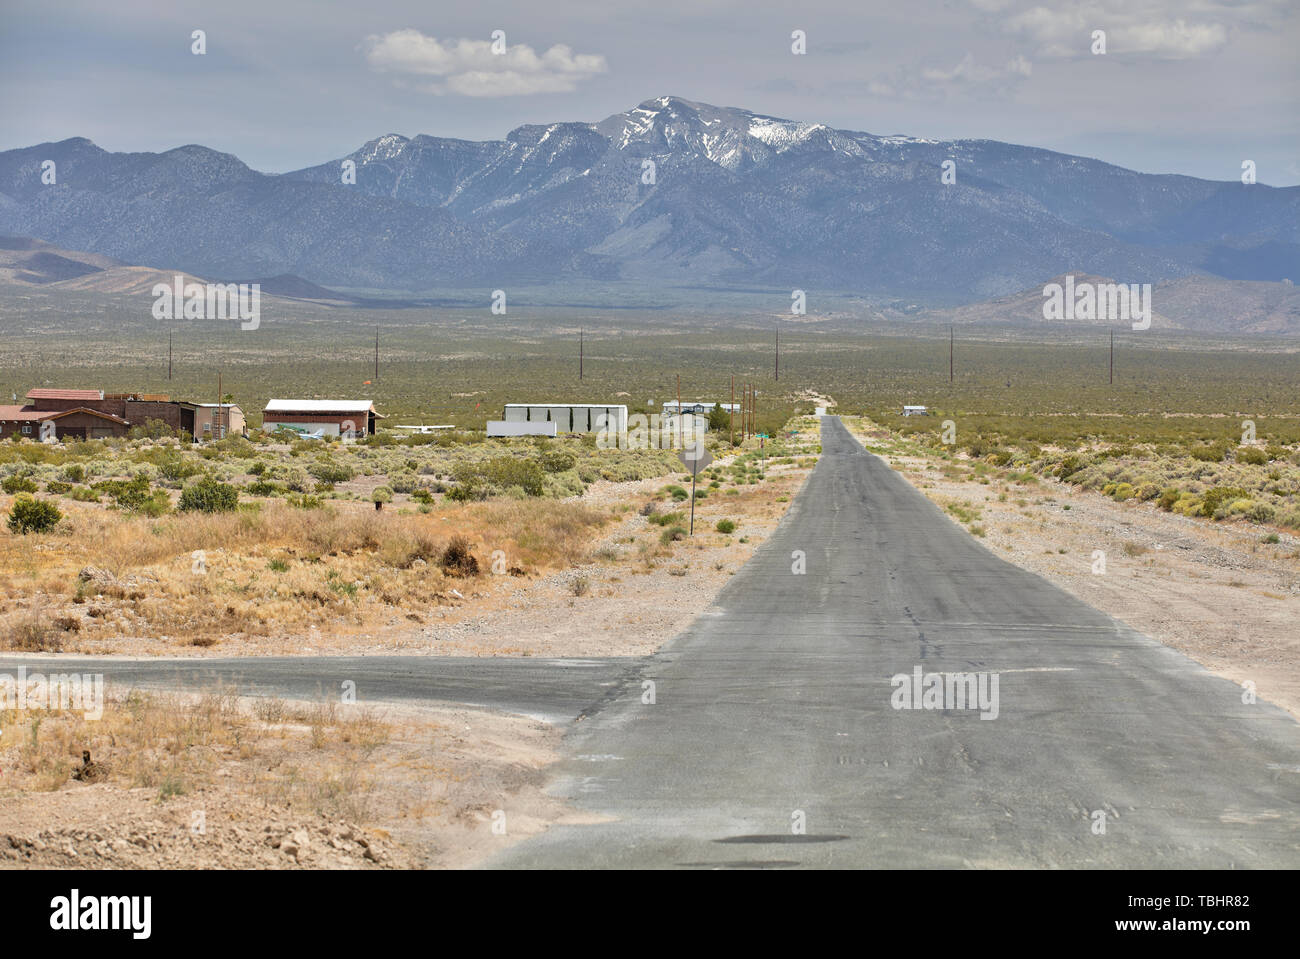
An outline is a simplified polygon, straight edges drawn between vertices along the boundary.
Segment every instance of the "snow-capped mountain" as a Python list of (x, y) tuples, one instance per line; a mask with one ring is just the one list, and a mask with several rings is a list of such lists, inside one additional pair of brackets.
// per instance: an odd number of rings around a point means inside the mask
[[(1135, 173), (1100, 161), (986, 140), (949, 141), (851, 131), (661, 96), (596, 123), (567, 122), (519, 127), (502, 140), (477, 142), (428, 136), (381, 135), (345, 157), (280, 176), (253, 172), (236, 158), (193, 145), (160, 154), (109, 154), (82, 138), (0, 153), (0, 230), (135, 262), (219, 277), (293, 273), (324, 285), (426, 290), (437, 286), (562, 281), (567, 277), (701, 285), (753, 284), (972, 299), (1008, 293), (1071, 269), (1145, 283), (1200, 272), (1240, 279), (1279, 279), (1300, 273), (1300, 189)], [(57, 185), (41, 184), (41, 162), (57, 161)], [(953, 161), (956, 183), (941, 182), (944, 161)], [(344, 160), (355, 163), (355, 184), (343, 182)]]

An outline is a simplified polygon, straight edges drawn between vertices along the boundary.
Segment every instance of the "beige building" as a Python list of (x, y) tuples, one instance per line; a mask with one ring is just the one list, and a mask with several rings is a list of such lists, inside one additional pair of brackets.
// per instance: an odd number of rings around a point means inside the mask
[(196, 404), (194, 419), (194, 436), (196, 440), (219, 439), (232, 435), (245, 435), (247, 431), (244, 413), (236, 404)]

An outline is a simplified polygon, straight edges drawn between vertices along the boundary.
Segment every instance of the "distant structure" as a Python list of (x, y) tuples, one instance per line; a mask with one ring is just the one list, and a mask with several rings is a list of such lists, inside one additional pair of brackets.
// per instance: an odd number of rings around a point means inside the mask
[[(701, 414), (707, 417), (714, 409), (720, 406), (723, 412), (740, 414), (741, 408), (740, 404), (693, 401), (680, 403), (680, 411), (684, 413)], [(679, 404), (675, 401), (667, 401), (662, 404), (663, 415), (667, 416), (679, 413)]]
[(400, 431), (404, 431), (410, 434), (432, 434), (442, 431), (455, 429), (455, 424), (437, 424), (433, 425), (396, 425), (390, 428)]
[(903, 416), (925, 416), (929, 415), (926, 406), (920, 405), (903, 405)]
[(530, 436), (556, 437), (558, 425), (555, 421), (536, 421), (512, 422), (501, 420), (489, 420), (486, 425), (486, 435), (490, 438)]
[(238, 436), (247, 434), (246, 418), (241, 408), (231, 403), (214, 404), (210, 403), (196, 404), (193, 435), (198, 439), (221, 439), (233, 435)]
[[(197, 404), (172, 400), (167, 394), (129, 393), (107, 393), (93, 389), (58, 389), (36, 388), (27, 393), (27, 404), (20, 406), (0, 406), (0, 438), (8, 438), (16, 435), (36, 439), (90, 439), (125, 436), (132, 426), (143, 426), (152, 420), (160, 421), (173, 430), (194, 433)], [(41, 423), (52, 423), (42, 434)]]
[(557, 433), (590, 433), (605, 432), (622, 434), (627, 431), (628, 414), (626, 405), (590, 404), (506, 404), (501, 422), (509, 424), (534, 423), (555, 423)]
[(385, 417), (377, 413), (371, 400), (316, 400), (270, 399), (263, 411), (263, 430), (270, 433), (282, 426), (311, 434), (320, 433), (330, 437), (374, 435), (377, 431), (377, 420)]

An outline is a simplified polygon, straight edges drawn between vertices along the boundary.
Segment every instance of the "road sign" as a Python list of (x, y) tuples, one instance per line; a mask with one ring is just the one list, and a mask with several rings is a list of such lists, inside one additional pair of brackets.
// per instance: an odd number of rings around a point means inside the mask
[(683, 448), (678, 455), (680, 460), (692, 476), (690, 531), (690, 535), (693, 535), (696, 478), (699, 472), (707, 467), (713, 460), (712, 454), (705, 447), (702, 441), (697, 441)]
[(713, 456), (704, 446), (702, 442), (698, 441), (683, 448), (678, 455), (679, 459), (694, 478), (700, 471), (708, 467), (713, 460)]

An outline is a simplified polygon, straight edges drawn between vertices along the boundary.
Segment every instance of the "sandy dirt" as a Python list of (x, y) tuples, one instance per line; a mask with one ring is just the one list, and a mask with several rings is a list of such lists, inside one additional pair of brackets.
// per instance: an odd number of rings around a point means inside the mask
[[(555, 760), (561, 732), (539, 721), (462, 708), (392, 707), (380, 711), (393, 730), (392, 737), (361, 760), (341, 761), (337, 754), (313, 744), (304, 729), (264, 738), (251, 755), (232, 750), (219, 756), (208, 777), (176, 795), (162, 795), (157, 787), (133, 787), (110, 774), (104, 782), (69, 782), (53, 790), (32, 790), (25, 779), (20, 747), (11, 738), (0, 751), (0, 868), (316, 868), (345, 869), (461, 867), (558, 822), (576, 822), (575, 815), (543, 792), (544, 767)], [(113, 768), (111, 749), (97, 761)]]

